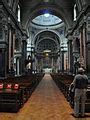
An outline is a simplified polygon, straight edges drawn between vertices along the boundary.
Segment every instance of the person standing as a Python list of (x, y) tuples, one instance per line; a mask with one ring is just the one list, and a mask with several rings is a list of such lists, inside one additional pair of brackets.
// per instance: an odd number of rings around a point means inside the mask
[[(79, 117), (80, 112), (81, 112), (81, 116), (84, 117), (85, 115), (85, 107), (86, 95), (88, 83), (88, 78), (86, 74), (85, 76), (85, 70), (83, 68), (79, 68), (78, 71), (77, 76), (76, 74), (72, 83), (73, 84), (75, 89), (74, 102), (74, 115), (75, 117)], [(81, 107), (79, 107), (80, 99), (81, 101)]]

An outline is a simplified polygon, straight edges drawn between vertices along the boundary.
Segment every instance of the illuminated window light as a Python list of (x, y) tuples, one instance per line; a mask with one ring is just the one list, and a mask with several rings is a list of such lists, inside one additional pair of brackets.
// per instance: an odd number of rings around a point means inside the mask
[(49, 13), (45, 13), (44, 15), (45, 17), (49, 17), (51, 15)]

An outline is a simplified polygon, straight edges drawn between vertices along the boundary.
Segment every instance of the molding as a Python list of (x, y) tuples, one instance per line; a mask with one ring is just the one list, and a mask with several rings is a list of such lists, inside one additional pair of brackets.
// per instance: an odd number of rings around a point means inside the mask
[(7, 43), (6, 42), (0, 41), (0, 49), (6, 49), (7, 47)]
[(90, 6), (89, 5), (83, 8), (83, 9), (79, 14), (76, 20), (76, 22), (74, 22), (74, 23), (71, 30), (68, 32), (66, 36), (71, 35), (69, 34), (73, 34), (74, 30), (75, 30), (79, 27), (77, 26), (80, 26), (79, 29), (82, 25), (83, 27), (83, 25), (86, 21), (86, 16), (85, 18), (86, 14), (84, 13), (86, 13)]
[[(17, 18), (13, 11), (10, 10), (10, 9), (4, 0), (2, 1), (3, 3), (3, 5), (8, 13), (10, 18), (13, 22), (15, 25), (16, 27), (17, 25), (17, 27), (20, 31), (22, 35), (25, 35), (25, 33), (23, 33), (23, 31), (21, 27), (21, 25), (17, 20)], [(10, 23), (11, 25), (11, 20)], [(26, 34), (26, 36), (27, 36), (27, 35)]]

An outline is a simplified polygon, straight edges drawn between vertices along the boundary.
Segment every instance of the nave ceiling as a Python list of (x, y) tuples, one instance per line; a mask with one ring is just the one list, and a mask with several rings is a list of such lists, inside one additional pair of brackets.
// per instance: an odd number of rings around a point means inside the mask
[(73, 13), (74, 0), (68, 0), (70, 1), (66, 0), (20, 0), (21, 7), (22, 11), (22, 22), (24, 27), (27, 26), (30, 21), (37, 16), (41, 14), (42, 14), (43, 10), (44, 10), (48, 9), (46, 10), (50, 11), (50, 13), (59, 17), (66, 23), (67, 27), (71, 27), (70, 26), (72, 23), (73, 16), (72, 11)]

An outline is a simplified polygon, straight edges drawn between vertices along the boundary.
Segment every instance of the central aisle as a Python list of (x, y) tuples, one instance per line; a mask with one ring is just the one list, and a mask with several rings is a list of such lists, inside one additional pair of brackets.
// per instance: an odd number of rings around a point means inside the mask
[[(73, 120), (72, 114), (71, 116), (70, 114), (73, 112), (70, 107), (63, 95), (58, 88), (54, 82), (49, 74), (46, 74), (43, 79), (40, 83), (39, 85), (33, 94), (29, 101), (29, 104), (28, 108), (30, 116), (31, 119), (29, 120)], [(75, 120), (75, 117), (74, 119)]]
[[(73, 111), (70, 106), (68, 102), (67, 102), (65, 98), (56, 85), (49, 74), (46, 74), (43, 78), (39, 85), (38, 86), (29, 99), (25, 105), (20, 110), (18, 113), (0, 113), (0, 119), (3, 120), (75, 120), (75, 118), (71, 115)], [(85, 119), (88, 120), (89, 120), (89, 118)]]

